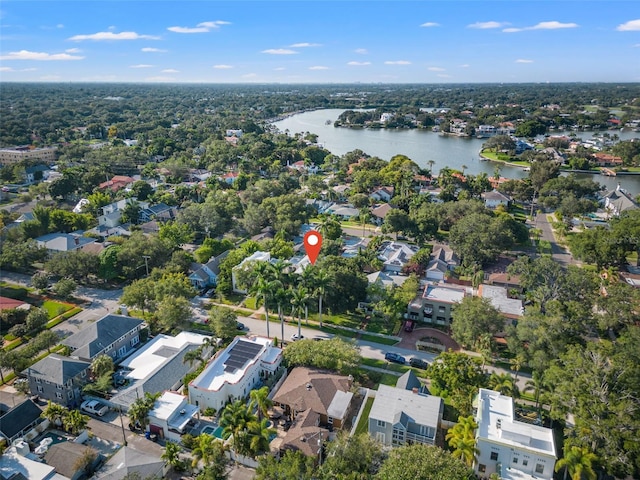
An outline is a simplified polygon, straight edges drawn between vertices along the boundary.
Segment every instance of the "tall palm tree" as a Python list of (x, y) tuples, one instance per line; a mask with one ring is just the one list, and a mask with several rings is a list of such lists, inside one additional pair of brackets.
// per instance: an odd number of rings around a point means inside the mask
[(234, 436), (232, 441), (233, 449), (236, 454), (241, 452), (244, 433), (250, 423), (256, 420), (256, 417), (250, 412), (245, 403), (240, 399), (226, 406), (222, 413), (219, 424), (223, 429), (223, 434), (228, 434)]
[(429, 166), (430, 176), (433, 177), (433, 166), (434, 166), (436, 162), (433, 160), (428, 160), (427, 163)]
[(270, 448), (270, 442), (272, 437), (277, 431), (273, 428), (269, 426), (269, 420), (265, 418), (262, 420), (251, 422), (248, 429), (249, 441), (249, 449), (254, 458), (264, 453), (269, 452)]
[(323, 300), (326, 290), (329, 285), (331, 278), (326, 270), (322, 269), (318, 269), (318, 271), (315, 276), (315, 293), (318, 299), (319, 323), (320, 329), (323, 326), (322, 321), (322, 314)]
[(258, 421), (261, 421), (263, 415), (266, 417), (268, 413), (268, 409), (274, 404), (268, 397), (269, 389), (266, 385), (258, 389), (250, 391), (250, 396), (252, 408), (257, 408)]
[(533, 393), (536, 406), (537, 409), (540, 409), (542, 396), (548, 391), (548, 386), (542, 374), (538, 371), (534, 371), (531, 379), (526, 382), (524, 390), (525, 392), (532, 391)]
[(268, 301), (269, 297), (276, 288), (277, 290), (278, 282), (275, 280), (269, 280), (265, 273), (263, 276), (258, 276), (252, 288), (252, 292), (258, 296), (262, 296), (262, 299), (265, 312), (267, 332), (267, 337), (270, 338), (270, 325), (269, 320)]
[(593, 469), (593, 463), (597, 460), (597, 456), (586, 448), (577, 446), (570, 446), (566, 445), (564, 451), (564, 457), (557, 462), (555, 468), (556, 472), (565, 467), (564, 480), (566, 480), (568, 473), (571, 477), (571, 480), (594, 480), (598, 477)]
[(472, 416), (458, 418), (458, 423), (449, 429), (445, 437), (450, 447), (453, 448), (452, 455), (463, 460), (468, 466), (472, 466), (478, 450), (475, 443), (475, 431), (477, 424)]
[(91, 365), (91, 372), (94, 378), (98, 378), (110, 372), (114, 372), (114, 364), (113, 360), (111, 356), (105, 354), (101, 354), (92, 360)]
[(48, 401), (47, 405), (41, 414), (42, 417), (48, 420), (53, 425), (61, 426), (64, 418), (67, 415), (68, 409), (58, 404)]
[(185, 353), (183, 357), (183, 363), (188, 363), (191, 368), (196, 361), (201, 363), (205, 361), (202, 357), (202, 352), (200, 348), (196, 348)]
[(191, 453), (193, 457), (192, 464), (192, 468), (196, 467), (200, 461), (206, 466), (212, 462), (217, 457), (220, 452), (220, 449), (224, 450), (224, 444), (213, 436), (206, 434), (200, 434), (195, 439), (195, 445)]
[(469, 167), (468, 166), (464, 164), (462, 165), (461, 166), (461, 171), (463, 177), (464, 175), (465, 170)]
[(291, 314), (293, 317), (298, 319), (298, 337), (301, 338), (301, 317), (302, 311), (306, 302), (308, 295), (307, 289), (301, 286), (295, 289), (291, 288), (291, 297), (290, 302), (292, 306), (292, 310)]
[(524, 363), (524, 357), (521, 355), (517, 355), (517, 356), (512, 359), (511, 358), (510, 364), (511, 368), (515, 373), (514, 384), (517, 382), (518, 374)]
[(518, 388), (514, 385), (514, 381), (510, 374), (504, 373), (499, 374), (494, 372), (490, 375), (488, 383), (491, 389), (500, 393), (504, 395), (513, 396)]
[(171, 441), (167, 441), (165, 444), (165, 448), (163, 453), (162, 453), (161, 457), (168, 464), (175, 469), (177, 467), (179, 467), (183, 464), (180, 458), (180, 454), (183, 448), (178, 443)]
[(284, 321), (283, 306), (288, 299), (288, 290), (284, 289), (281, 285), (276, 291), (275, 298), (277, 303), (278, 313), (279, 318), (281, 327), (281, 341), (284, 341)]

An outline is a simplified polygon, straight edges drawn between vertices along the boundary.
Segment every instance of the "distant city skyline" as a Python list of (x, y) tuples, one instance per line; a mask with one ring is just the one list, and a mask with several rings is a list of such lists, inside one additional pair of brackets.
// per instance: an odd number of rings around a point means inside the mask
[(633, 1), (364, 1), (175, 1), (5, 1), (0, 5), (0, 81), (45, 82), (292, 83), (406, 83), (640, 82), (640, 4)]

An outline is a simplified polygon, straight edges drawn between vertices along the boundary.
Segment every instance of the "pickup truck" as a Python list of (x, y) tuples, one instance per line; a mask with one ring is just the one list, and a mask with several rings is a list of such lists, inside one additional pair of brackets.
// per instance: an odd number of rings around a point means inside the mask
[(104, 416), (109, 410), (108, 406), (96, 400), (85, 400), (81, 405), (81, 410), (88, 413), (96, 415), (100, 417)]

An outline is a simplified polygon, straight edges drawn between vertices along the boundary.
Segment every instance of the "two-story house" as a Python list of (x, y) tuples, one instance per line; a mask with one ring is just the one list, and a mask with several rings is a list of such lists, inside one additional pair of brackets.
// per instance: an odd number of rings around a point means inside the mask
[(422, 294), (409, 303), (406, 318), (410, 320), (443, 326), (450, 326), (452, 319), (451, 315), (453, 306), (460, 302), (468, 294), (465, 288), (439, 284), (427, 284)]
[(71, 348), (72, 357), (90, 362), (100, 354), (110, 355), (116, 362), (124, 357), (140, 344), (140, 331), (145, 325), (142, 319), (120, 315), (109, 314), (63, 340), (62, 344)]
[(22, 372), (27, 377), (31, 393), (43, 399), (57, 403), (67, 407), (76, 407), (80, 405), (82, 387), (88, 382), (90, 363), (85, 361), (52, 353)]
[(371, 436), (387, 447), (392, 447), (415, 443), (435, 445), (439, 425), (442, 419), (444, 408), (444, 401), (439, 397), (424, 394), (420, 388), (409, 390), (393, 387), (381, 384), (378, 389), (369, 416), (368, 431)]
[(198, 407), (188, 403), (188, 398), (178, 393), (169, 391), (165, 391), (160, 398), (156, 400), (153, 407), (150, 411), (148, 416), (149, 420), (149, 431), (166, 440), (177, 442), (181, 442), (181, 435), (185, 434), (191, 427), (195, 423), (194, 419), (198, 413)]
[(496, 473), (504, 480), (530, 480), (535, 479), (552, 480), (556, 459), (556, 453), (553, 433), (551, 429), (518, 420), (514, 411), (513, 398), (488, 389), (479, 389), (476, 417), (478, 427), (476, 434), (476, 445), (478, 453), (475, 469), (476, 473), (484, 477)]
[(217, 256), (211, 257), (207, 263), (203, 264), (194, 264), (198, 268), (194, 268), (192, 273), (188, 277), (192, 285), (197, 289), (202, 289), (208, 287), (215, 286), (217, 283), (217, 278), (220, 272), (219, 266), (221, 262), (229, 254), (229, 250)]

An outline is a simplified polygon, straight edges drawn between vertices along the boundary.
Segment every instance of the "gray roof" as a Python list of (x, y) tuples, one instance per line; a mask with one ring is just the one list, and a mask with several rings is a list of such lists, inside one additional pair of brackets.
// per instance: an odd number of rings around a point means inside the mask
[(394, 424), (400, 421), (406, 426), (409, 421), (416, 424), (437, 427), (441, 418), (443, 410), (443, 401), (440, 397), (417, 394), (411, 391), (392, 387), (380, 384), (370, 414), (371, 419), (383, 421)]
[(95, 242), (94, 238), (85, 237), (79, 234), (57, 233), (51, 233), (34, 239), (40, 244), (44, 244), (45, 247), (50, 250), (63, 251), (71, 251), (79, 248), (84, 245)]
[(54, 467), (58, 473), (68, 478), (73, 478), (78, 471), (76, 465), (80, 458), (82, 458), (87, 450), (98, 456), (99, 454), (96, 450), (88, 446), (78, 443), (68, 441), (51, 445), (45, 455), (45, 462), (49, 465)]
[(97, 354), (129, 332), (137, 328), (144, 323), (141, 319), (126, 316), (110, 314), (89, 325), (80, 331), (63, 340), (62, 344), (71, 347), (74, 355), (80, 358), (93, 359)]
[(164, 461), (160, 458), (136, 450), (127, 446), (125, 446), (109, 459), (109, 460), (97, 473), (94, 478), (104, 480), (120, 480), (129, 474), (137, 473), (141, 479), (154, 478), (163, 478), (163, 473)]
[(77, 376), (83, 371), (90, 367), (90, 363), (72, 358), (63, 356), (55, 353), (52, 353), (22, 372), (29, 377), (39, 378), (58, 385), (64, 384)]
[(5, 436), (6, 438), (11, 439), (23, 430), (39, 420), (42, 411), (32, 400), (28, 399), (16, 406), (0, 417), (0, 434)]
[(338, 390), (336, 393), (327, 410), (327, 415), (333, 417), (333, 418), (344, 419), (349, 408), (353, 396), (353, 392), (345, 392)]
[(423, 386), (411, 368), (404, 374), (399, 378), (396, 384), (396, 388), (399, 388), (405, 390), (412, 390), (414, 387), (419, 389)]

